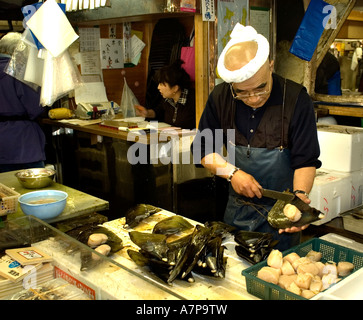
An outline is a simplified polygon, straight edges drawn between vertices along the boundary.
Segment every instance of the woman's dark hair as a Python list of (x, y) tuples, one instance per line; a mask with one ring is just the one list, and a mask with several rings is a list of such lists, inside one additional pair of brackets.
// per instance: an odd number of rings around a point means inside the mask
[(191, 84), (191, 80), (188, 74), (182, 66), (184, 63), (184, 61), (180, 59), (176, 59), (171, 65), (165, 66), (160, 69), (156, 71), (154, 78), (157, 83), (167, 83), (171, 87), (178, 85), (182, 90), (186, 88), (190, 88)]

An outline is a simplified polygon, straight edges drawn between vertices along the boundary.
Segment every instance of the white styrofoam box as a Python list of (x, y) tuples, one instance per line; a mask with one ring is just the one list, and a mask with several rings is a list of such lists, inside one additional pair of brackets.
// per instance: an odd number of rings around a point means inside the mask
[(322, 292), (313, 297), (312, 300), (363, 300), (363, 293), (362, 289), (363, 283), (363, 268), (361, 268), (355, 272), (331, 287), (325, 291)]
[(351, 201), (351, 209), (357, 208), (357, 207), (362, 205), (363, 203), (363, 170), (359, 170), (361, 171), (355, 171), (351, 173), (352, 177)]
[(326, 125), (317, 123), (317, 130), (320, 149), (320, 155), (319, 160), (322, 161), (322, 168), (331, 170), (335, 170), (345, 172), (350, 172), (363, 169), (363, 128), (337, 125)]
[(339, 172), (321, 169), (317, 169), (313, 187), (309, 195), (311, 201), (310, 206), (315, 208), (325, 214), (324, 218), (313, 223), (315, 225), (319, 225), (327, 222), (338, 216), (341, 213), (351, 209), (351, 200), (352, 178), (351, 174), (343, 172)]

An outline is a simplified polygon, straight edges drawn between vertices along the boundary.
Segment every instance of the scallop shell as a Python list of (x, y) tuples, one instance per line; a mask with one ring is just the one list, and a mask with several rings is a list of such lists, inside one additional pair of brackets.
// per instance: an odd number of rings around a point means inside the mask
[[(277, 200), (273, 207), (271, 209), (268, 214), (268, 221), (271, 226), (278, 229), (282, 229), (294, 227), (300, 227), (306, 225), (324, 218), (324, 214), (315, 208), (311, 207), (296, 196), (289, 202), (281, 200)], [(284, 215), (283, 210), (286, 204), (289, 203), (296, 206), (302, 213), (301, 217), (298, 221), (294, 222), (291, 221)]]

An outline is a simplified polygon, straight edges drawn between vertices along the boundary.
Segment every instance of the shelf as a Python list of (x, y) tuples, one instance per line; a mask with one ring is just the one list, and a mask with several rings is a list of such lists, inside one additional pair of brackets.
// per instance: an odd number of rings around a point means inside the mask
[(318, 105), (315, 105), (315, 108), (321, 116), (333, 115), (340, 116), (361, 117), (363, 117), (363, 105), (362, 107), (358, 107), (338, 106)]

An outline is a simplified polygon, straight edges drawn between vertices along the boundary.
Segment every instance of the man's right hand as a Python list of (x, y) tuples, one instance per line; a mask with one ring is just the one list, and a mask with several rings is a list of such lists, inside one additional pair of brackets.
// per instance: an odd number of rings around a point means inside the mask
[(262, 186), (257, 182), (253, 176), (241, 170), (238, 170), (233, 176), (231, 180), (231, 184), (236, 193), (247, 197), (252, 198), (256, 196), (259, 198), (263, 197), (262, 196), (262, 191), (261, 193)]

